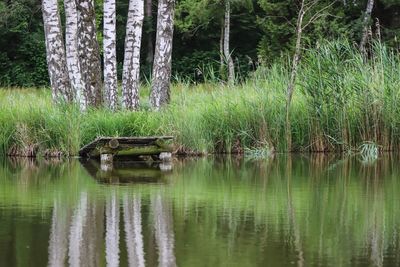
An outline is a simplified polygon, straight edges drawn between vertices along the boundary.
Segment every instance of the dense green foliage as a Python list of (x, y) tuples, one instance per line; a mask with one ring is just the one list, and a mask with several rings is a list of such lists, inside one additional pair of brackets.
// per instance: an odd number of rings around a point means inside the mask
[[(231, 46), (238, 77), (242, 80), (261, 64), (269, 65), (286, 57), (293, 47), (295, 26), (298, 8), (292, 0), (247, 0), (245, 1), (232, 1)], [(5, 86), (40, 86), (48, 84), (45, 56), (44, 36), (40, 0), (1, 0), (0, 5), (0, 85)], [(186, 80), (197, 81), (225, 79), (225, 73), (219, 71), (221, 26), (224, 9), (223, 1), (213, 0), (179, 0), (176, 9), (176, 22), (174, 43), (173, 68), (174, 77)], [(321, 39), (345, 38), (351, 42), (359, 42), (361, 29), (361, 20), (366, 4), (366, 0), (346, 1), (335, 1), (322, 0), (307, 13), (305, 22), (324, 8), (322, 16), (306, 28), (304, 36), (306, 47), (315, 47)], [(379, 19), (382, 30), (382, 40), (390, 46), (398, 48), (400, 25), (398, 14), (400, 10), (400, 3), (395, 0), (377, 0), (373, 13), (373, 23)], [(117, 56), (121, 74), (124, 45), (126, 18), (128, 0), (117, 0)], [(148, 52), (146, 44), (149, 36), (154, 36), (157, 0), (153, 0), (153, 20), (146, 19), (142, 53), (143, 64), (142, 75), (149, 77), (151, 67), (144, 60)], [(99, 30), (98, 35), (101, 43), (102, 17), (102, 0), (96, 0), (97, 23)], [(376, 28), (372, 27), (375, 35)], [(62, 12), (62, 0), (60, 6)]]
[[(249, 80), (235, 87), (227, 87), (217, 83), (205, 83), (194, 87), (189, 83), (176, 83), (173, 89), (172, 103), (161, 112), (148, 112), (146, 90), (142, 90), (142, 111), (133, 113), (125, 111), (115, 113), (105, 110), (92, 110), (82, 115), (76, 107), (56, 107), (51, 104), (50, 94), (46, 91), (18, 90), (0, 91), (0, 124), (2, 128), (0, 139), (0, 149), (4, 154), (13, 144), (22, 147), (36, 147), (42, 152), (47, 149), (60, 149), (67, 154), (76, 155), (79, 147), (99, 136), (143, 136), (159, 134), (176, 135), (176, 147), (185, 151), (216, 152), (241, 152), (245, 149), (263, 148), (271, 150), (286, 151), (285, 128), (285, 106), (288, 69), (286, 64), (274, 64), (270, 67), (259, 68)], [(373, 47), (373, 57), (366, 63), (356, 47), (343, 41), (320, 44), (318, 49), (309, 50), (304, 54), (302, 67), (299, 71), (299, 80), (291, 108), (293, 149), (305, 151), (346, 151), (356, 148), (366, 142), (374, 142), (385, 150), (398, 149), (400, 144), (399, 72), (400, 66), (400, 58), (398, 54), (378, 43)]]

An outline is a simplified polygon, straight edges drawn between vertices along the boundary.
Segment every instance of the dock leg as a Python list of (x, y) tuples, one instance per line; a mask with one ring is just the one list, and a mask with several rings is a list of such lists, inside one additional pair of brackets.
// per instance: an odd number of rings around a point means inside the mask
[(100, 162), (101, 164), (101, 170), (104, 171), (111, 171), (113, 168), (113, 155), (111, 154), (101, 154)]

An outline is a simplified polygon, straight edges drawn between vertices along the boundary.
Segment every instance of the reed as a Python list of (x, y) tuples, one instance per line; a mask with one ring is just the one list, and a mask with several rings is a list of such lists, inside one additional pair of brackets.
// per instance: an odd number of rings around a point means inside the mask
[[(4, 154), (13, 147), (25, 148), (29, 147), (40, 154), (48, 150), (58, 150), (67, 155), (76, 155), (81, 146), (99, 136), (141, 136), (166, 134), (175, 136), (176, 149), (181, 152), (212, 153), (240, 153), (252, 149), (260, 151), (266, 148), (276, 151), (284, 151), (286, 147), (285, 132), (285, 89), (287, 84), (289, 70), (287, 61), (267, 67), (261, 67), (246, 81), (235, 86), (228, 86), (215, 79), (211, 78), (205, 83), (195, 85), (187, 81), (175, 81), (172, 90), (172, 103), (160, 112), (151, 112), (147, 99), (148, 86), (144, 85), (142, 92), (142, 109), (138, 112), (121, 111), (116, 113), (103, 109), (80, 113), (78, 109), (70, 106), (56, 107), (51, 104), (50, 94), (47, 89), (29, 90), (0, 90), (0, 153)], [(400, 109), (398, 104), (400, 99), (400, 58), (398, 52), (390, 50), (378, 42), (371, 46), (371, 57), (366, 61), (353, 45), (345, 41), (336, 41), (321, 44), (316, 48), (304, 52), (290, 112), (291, 122), (292, 147), (297, 151), (349, 151), (369, 142), (376, 144), (380, 150), (398, 151), (400, 142)], [(209, 77), (213, 77), (212, 69), (208, 69)]]

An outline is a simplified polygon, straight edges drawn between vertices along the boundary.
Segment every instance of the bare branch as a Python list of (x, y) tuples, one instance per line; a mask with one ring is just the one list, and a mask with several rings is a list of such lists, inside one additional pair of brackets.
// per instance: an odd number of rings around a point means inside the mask
[(266, 16), (266, 18), (283, 18), (290, 26), (294, 27), (296, 26), (292, 23), (291, 22), (287, 17), (283, 16)]
[(338, 0), (334, 0), (333, 2), (316, 12), (302, 28), (303, 30), (309, 25), (314, 22), (318, 19), (324, 16), (329, 16), (329, 14), (324, 14), (323, 11), (327, 10), (329, 8), (334, 5), (337, 1)]

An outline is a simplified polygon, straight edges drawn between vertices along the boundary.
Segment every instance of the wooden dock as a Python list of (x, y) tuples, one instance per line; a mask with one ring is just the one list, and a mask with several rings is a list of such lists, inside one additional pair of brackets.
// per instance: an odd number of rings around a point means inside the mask
[(171, 154), (172, 149), (168, 142), (172, 140), (173, 136), (155, 136), (151, 137), (100, 137), (80, 149), (79, 153), (80, 157), (93, 158), (101, 157), (102, 161), (107, 161), (108, 157), (110, 162), (114, 156), (130, 156), (134, 157), (143, 156), (150, 156), (154, 159), (162, 159), (163, 154)]

